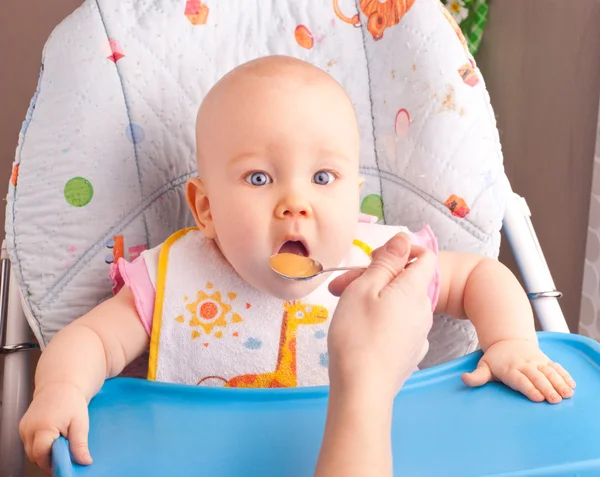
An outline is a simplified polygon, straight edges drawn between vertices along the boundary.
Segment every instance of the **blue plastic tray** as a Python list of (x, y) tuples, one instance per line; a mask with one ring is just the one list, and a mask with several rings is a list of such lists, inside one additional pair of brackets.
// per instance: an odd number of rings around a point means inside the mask
[[(61, 437), (53, 446), (54, 475), (59, 477), (82, 476), (243, 476), (280, 477), (311, 476), (318, 456), (326, 416), (327, 388), (310, 388), (290, 390), (256, 390), (208, 389), (119, 378), (108, 381), (90, 405), (90, 448), (95, 461), (89, 468), (72, 464), (66, 441)], [(575, 335), (540, 333), (541, 346), (548, 355), (568, 368), (578, 384), (575, 396), (557, 405), (533, 403), (502, 385), (493, 383), (478, 389), (469, 389), (461, 382), (460, 374), (474, 368), (481, 354), (475, 353), (438, 367), (416, 373), (396, 398), (393, 427), (394, 470), (396, 475), (413, 477), (526, 476), (600, 476), (600, 345), (589, 339)]]

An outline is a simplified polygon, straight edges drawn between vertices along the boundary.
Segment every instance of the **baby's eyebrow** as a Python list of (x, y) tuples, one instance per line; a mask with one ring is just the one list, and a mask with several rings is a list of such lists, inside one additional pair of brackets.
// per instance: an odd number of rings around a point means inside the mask
[(227, 161), (229, 165), (236, 165), (236, 164), (245, 162), (253, 160), (255, 161), (257, 160), (264, 159), (264, 156), (254, 153), (243, 153), (232, 157)]
[(333, 151), (321, 151), (319, 154), (319, 158), (324, 161), (332, 160), (334, 161), (343, 162), (345, 163), (350, 162), (350, 158), (346, 155), (345, 154)]

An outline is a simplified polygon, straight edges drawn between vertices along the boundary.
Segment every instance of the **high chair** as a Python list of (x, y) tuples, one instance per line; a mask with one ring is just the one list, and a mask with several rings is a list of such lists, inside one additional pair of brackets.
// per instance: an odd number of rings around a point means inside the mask
[[(45, 346), (58, 330), (112, 294), (108, 265), (122, 256), (131, 261), (145, 249), (157, 246), (174, 231), (193, 223), (185, 205), (184, 185), (195, 173), (194, 116), (205, 93), (223, 74), (244, 61), (267, 54), (286, 54), (309, 61), (329, 72), (348, 92), (356, 108), (361, 136), (361, 173), (366, 179), (361, 198), (361, 212), (377, 216), (382, 223), (403, 224), (414, 230), (428, 224), (437, 236), (440, 247), (497, 257), (502, 226), (514, 253), (533, 307), (544, 331), (568, 333), (555, 287), (530, 220), (525, 200), (512, 192), (504, 171), (497, 129), (485, 84), (459, 28), (438, 0), (351, 0), (267, 0), (251, 4), (237, 0), (87, 0), (54, 30), (44, 49), (39, 82), (21, 130), (8, 195), (5, 240), (2, 247), (0, 318), (6, 329), (0, 342), (5, 364), (0, 435), (1, 475), (22, 475), (23, 453), (17, 425), (29, 402), (28, 349)], [(292, 414), (295, 424), (306, 423), (297, 436), (311, 437), (306, 464), (315, 456), (324, 415), (299, 412), (312, 404), (320, 410), (327, 394), (321, 388), (230, 395), (223, 390), (187, 388), (118, 378), (109, 382), (92, 403), (92, 450), (98, 461), (88, 469), (71, 468), (64, 440), (55, 442), (54, 455), (59, 475), (104, 475), (117, 469), (97, 462), (111, 449), (93, 449), (112, 433), (122, 433), (110, 416), (126, 419), (137, 414), (124, 404), (141, 395), (140, 411), (147, 419), (140, 429), (159, 431), (166, 416), (185, 416), (185, 408), (171, 409), (168, 414), (143, 414), (164, 404), (162, 392), (181, 400), (204, 399), (207, 406), (195, 417), (221, 411), (219, 398), (238, 411), (247, 404), (249, 420), (274, 407)], [(504, 403), (515, 412), (523, 412), (527, 403), (497, 385), (474, 391), (457, 390), (457, 372), (475, 364), (477, 340), (471, 323), (439, 315), (430, 334), (430, 351), (415, 377), (399, 397), (419, 396), (421, 384), (437, 380), (442, 383), (433, 394), (447, 397), (461, 410), (466, 404), (485, 413), (485, 402)], [(598, 363), (598, 348), (587, 339), (545, 336), (541, 343), (588, 377), (594, 375), (583, 355)], [(209, 429), (222, 439), (232, 438), (231, 428), (212, 420)], [(290, 463), (281, 456), (272, 468), (291, 476)], [(218, 475), (237, 475), (234, 464), (220, 468)], [(251, 465), (252, 451), (245, 449), (239, 460)], [(577, 461), (600, 457), (592, 448)], [(576, 410), (589, 409), (589, 401), (581, 397)], [(279, 440), (262, 442), (282, 451)], [(246, 432), (238, 420), (237, 437)], [(480, 407), (475, 396), (488, 396)], [(208, 446), (207, 436), (193, 436)], [(255, 465), (249, 475), (266, 468)]]

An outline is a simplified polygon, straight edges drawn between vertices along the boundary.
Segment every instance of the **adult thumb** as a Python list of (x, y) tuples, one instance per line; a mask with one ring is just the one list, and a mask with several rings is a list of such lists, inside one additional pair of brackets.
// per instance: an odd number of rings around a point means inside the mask
[(365, 284), (378, 293), (384, 288), (397, 276), (404, 270), (408, 259), (411, 247), (411, 242), (407, 234), (403, 233), (399, 233), (394, 236), (382, 247), (376, 250), (372, 254), (372, 260), (369, 266), (358, 280)]

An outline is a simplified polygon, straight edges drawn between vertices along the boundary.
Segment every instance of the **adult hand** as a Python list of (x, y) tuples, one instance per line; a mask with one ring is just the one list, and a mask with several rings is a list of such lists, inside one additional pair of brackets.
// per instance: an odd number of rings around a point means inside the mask
[[(391, 477), (393, 473), (391, 445), (391, 428), (393, 400), (401, 386), (414, 370), (427, 351), (427, 336), (432, 324), (432, 307), (427, 291), (435, 270), (435, 256), (425, 248), (413, 245), (405, 234), (397, 234), (383, 247), (373, 252), (371, 265), (363, 272), (350, 272), (331, 281), (329, 288), (333, 294), (341, 297), (333, 317), (328, 337), (329, 355), (330, 394), (325, 433), (314, 477), (327, 477), (341, 475), (348, 477)], [(407, 266), (411, 258), (418, 259)]]
[[(428, 350), (427, 335), (432, 325), (432, 307), (427, 291), (435, 270), (435, 255), (428, 249), (411, 244), (409, 237), (400, 232), (372, 254), (372, 262), (366, 270), (348, 272), (332, 281), (329, 286), (330, 293), (340, 297), (330, 328), (328, 339), (331, 385), (347, 390), (371, 388), (393, 399), (402, 385), (416, 368)], [(411, 258), (417, 258), (413, 263), (407, 264)]]

